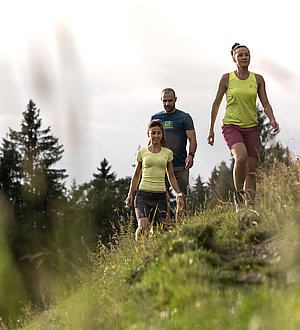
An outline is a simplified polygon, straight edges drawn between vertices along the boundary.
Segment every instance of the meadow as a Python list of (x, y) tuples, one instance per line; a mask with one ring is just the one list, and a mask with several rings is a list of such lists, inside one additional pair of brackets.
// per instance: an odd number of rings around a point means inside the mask
[[(249, 329), (300, 329), (300, 321), (300, 162), (296, 161), (289, 166), (278, 163), (258, 172), (258, 182), (257, 201), (255, 208), (246, 207), (237, 215), (232, 204), (221, 204), (212, 209), (205, 209), (182, 220), (169, 231), (144, 238), (139, 242), (134, 241), (134, 222), (120, 224), (110, 244), (104, 246), (100, 241), (97, 251), (89, 251), (88, 260), (83, 267), (77, 266), (73, 288), (64, 291), (63, 284), (47, 310), (40, 311), (26, 305), (21, 316), (13, 328), (32, 329)], [(10, 328), (3, 323), (2, 328)]]

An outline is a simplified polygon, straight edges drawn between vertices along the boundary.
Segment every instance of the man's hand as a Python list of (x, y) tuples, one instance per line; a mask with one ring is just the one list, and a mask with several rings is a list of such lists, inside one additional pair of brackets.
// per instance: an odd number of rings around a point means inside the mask
[(192, 155), (188, 155), (185, 160), (185, 167), (187, 170), (191, 168), (193, 166), (194, 160)]

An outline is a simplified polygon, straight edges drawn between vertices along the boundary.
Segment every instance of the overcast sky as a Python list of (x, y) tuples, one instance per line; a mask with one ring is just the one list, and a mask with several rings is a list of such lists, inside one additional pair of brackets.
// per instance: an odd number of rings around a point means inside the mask
[(5, 137), (9, 127), (18, 131), (27, 102), (32, 99), (40, 109), (44, 127), (51, 126), (52, 132), (64, 146), (65, 152), (57, 167), (66, 168), (71, 180), (75, 178), (78, 184), (89, 181), (105, 156), (119, 178), (132, 175), (138, 146), (145, 146), (147, 142), (146, 127), (152, 114), (162, 110), (159, 93), (166, 87), (175, 88), (178, 98), (177, 107), (191, 114), (196, 128), (198, 147), (194, 166), (191, 171), (191, 178), (195, 179), (200, 174), (203, 180), (207, 181), (214, 166), (218, 166), (222, 160), (229, 161), (230, 155), (220, 130), (225, 104), (223, 99), (216, 124), (216, 140), (214, 148), (206, 143), (210, 110), (221, 74), (236, 69), (229, 52), (233, 43), (239, 42), (248, 46), (251, 52), (251, 71), (262, 74), (265, 79), (269, 99), (281, 128), (278, 139), (296, 153), (300, 155), (300, 76), (299, 11), (296, 1), (288, 0), (282, 2), (254, 0), (247, 2), (229, 0), (225, 1), (118, 0), (78, 1), (55, 0), (49, 1), (1, 1), (0, 22), (0, 85), (1, 89), (0, 108), (0, 138)]

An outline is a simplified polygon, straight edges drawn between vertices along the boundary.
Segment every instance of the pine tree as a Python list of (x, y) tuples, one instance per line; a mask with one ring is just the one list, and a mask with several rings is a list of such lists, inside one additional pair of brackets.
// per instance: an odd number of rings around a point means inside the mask
[(271, 124), (264, 112), (262, 107), (258, 104), (257, 107), (258, 121), (258, 125), (260, 136), (260, 163), (264, 163), (266, 159), (266, 151), (270, 142), (274, 140), (274, 139), (278, 133), (278, 131), (273, 133), (273, 129)]
[(58, 139), (52, 135), (50, 126), (43, 130), (41, 128), (42, 122), (39, 116), (41, 111), (36, 108), (36, 106), (31, 99), (27, 106), (27, 110), (23, 114), (24, 118), (21, 125), (21, 131), (11, 134), (12, 138), (20, 148), (20, 152), (22, 156), (22, 177), (24, 181), (25, 190), (30, 194), (34, 194), (35, 197), (39, 196), (43, 194), (49, 197), (57, 197), (62, 195), (64, 190), (64, 180), (67, 176), (65, 174), (65, 170), (61, 170), (52, 168), (62, 157), (64, 151), (63, 146), (58, 144)]
[(193, 214), (201, 209), (205, 207), (207, 191), (206, 187), (202, 181), (202, 180), (199, 174), (194, 185), (191, 189), (189, 194), (188, 197), (189, 209), (192, 213)]
[(120, 219), (125, 213), (125, 201), (130, 183), (130, 178), (116, 180), (116, 174), (111, 171), (111, 166), (108, 165), (108, 161), (104, 158), (99, 168), (96, 169), (99, 171), (93, 174), (93, 178), (90, 182), (83, 185), (76, 190), (80, 194), (72, 192), (74, 197), (75, 195), (78, 202), (77, 206), (84, 209), (92, 221), (94, 229), (95, 241), (96, 241), (100, 235), (102, 242), (108, 242), (111, 235), (112, 237), (113, 231), (112, 224), (117, 224)]
[(212, 171), (208, 183), (208, 187), (209, 199), (212, 199), (213, 197), (217, 182), (218, 175), (218, 171), (216, 166), (215, 166)]
[(100, 164), (100, 168), (96, 168), (100, 173), (93, 173), (94, 180), (91, 181), (91, 188), (88, 196), (90, 200), (90, 204), (92, 216), (94, 220), (94, 224), (97, 232), (99, 236), (101, 236), (102, 241), (106, 242), (111, 234), (112, 227), (112, 223), (115, 219), (114, 220), (115, 212), (114, 213), (115, 205), (115, 187), (114, 182), (116, 178), (116, 174), (114, 172), (110, 173), (111, 169), (105, 157)]
[(116, 175), (114, 172), (110, 173), (109, 173), (111, 169), (111, 166), (108, 166), (108, 162), (105, 157), (102, 162), (101, 160), (100, 166), (101, 167), (96, 169), (101, 173), (99, 173), (93, 174), (93, 176), (96, 180), (98, 179), (102, 179), (106, 182), (111, 182), (115, 180), (116, 179)]
[(265, 114), (262, 107), (259, 105), (257, 105), (258, 120), (258, 124), (260, 135), (260, 164), (265, 165), (273, 163), (275, 159), (280, 162), (286, 163), (288, 165), (290, 161), (290, 155), (289, 148), (284, 148), (281, 143), (277, 142), (275, 144), (275, 139), (279, 132), (279, 131), (274, 132), (271, 124), (269, 120)]
[(215, 166), (212, 172), (208, 183), (209, 191), (209, 196), (210, 202), (213, 206), (219, 201), (225, 202), (231, 199), (231, 196), (234, 189), (232, 175), (232, 170), (227, 166), (225, 161), (222, 161), (217, 169)]
[[(1, 162), (0, 166), (1, 180), (0, 186), (5, 190), (5, 194), (9, 197), (13, 204), (18, 204), (18, 211), (16, 215), (17, 224), (15, 241), (18, 246), (17, 250), (26, 252), (24, 241), (31, 242), (38, 241), (37, 246), (42, 246), (41, 238), (39, 238), (39, 233), (50, 233), (51, 231), (53, 218), (57, 216), (60, 201), (64, 200), (64, 180), (67, 176), (64, 170), (52, 168), (61, 159), (63, 151), (63, 147), (58, 143), (58, 139), (52, 135), (50, 127), (42, 129), (42, 121), (39, 116), (40, 112), (32, 100), (30, 100), (24, 113), (20, 131), (10, 129), (7, 139), (4, 140), (1, 150)], [(12, 164), (12, 168), (8, 174), (8, 178), (5, 182), (5, 176), (9, 168), (8, 164)]]
[(21, 206), (21, 193), (20, 158), (20, 154), (17, 152), (15, 144), (4, 138), (0, 152), (0, 190), (8, 199), (15, 212), (18, 212)]
[(41, 302), (40, 294), (42, 285), (40, 281), (42, 269), (50, 276), (49, 271), (54, 259), (53, 251), (56, 247), (52, 244), (54, 235), (53, 224), (59, 224), (64, 210), (64, 180), (67, 176), (64, 170), (53, 168), (62, 157), (63, 147), (58, 143), (58, 139), (52, 135), (50, 127), (42, 130), (42, 122), (40, 118), (40, 112), (32, 100), (30, 100), (23, 114), (20, 131), (10, 129), (0, 148), (0, 192), (3, 198), (10, 208), (9, 216), (4, 219), (7, 223), (6, 238), (10, 248), (16, 260), (19, 269), (24, 276), (26, 285), (30, 296), (35, 302)]
[(224, 201), (228, 201), (231, 197), (232, 193), (234, 189), (232, 174), (232, 172), (228, 166), (227, 166), (225, 161), (222, 161), (219, 166), (218, 171), (218, 177), (217, 181), (220, 195), (222, 200)]

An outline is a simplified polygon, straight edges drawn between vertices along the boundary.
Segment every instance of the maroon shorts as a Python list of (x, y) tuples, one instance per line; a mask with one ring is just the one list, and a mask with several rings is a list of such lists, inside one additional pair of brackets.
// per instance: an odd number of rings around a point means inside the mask
[(230, 124), (224, 124), (222, 127), (222, 133), (227, 144), (230, 150), (235, 143), (241, 143), (245, 144), (247, 150), (248, 156), (253, 157), (259, 157), (259, 148), (260, 144), (259, 139), (259, 131), (258, 126), (247, 128), (241, 128), (238, 126)]

